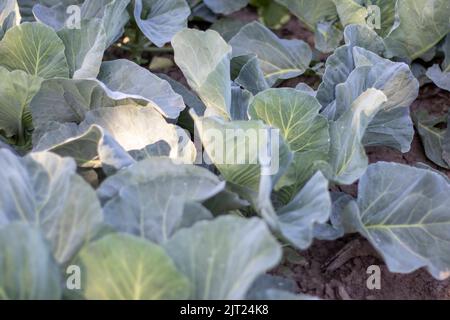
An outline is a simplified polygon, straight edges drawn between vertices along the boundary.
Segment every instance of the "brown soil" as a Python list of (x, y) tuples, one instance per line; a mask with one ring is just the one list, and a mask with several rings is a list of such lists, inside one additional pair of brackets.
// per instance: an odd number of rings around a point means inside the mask
[[(434, 279), (423, 269), (410, 274), (398, 274), (389, 272), (387, 268), (373, 248), (369, 245), (367, 241), (358, 236), (348, 236), (342, 239), (329, 242), (317, 240), (309, 250), (300, 253), (304, 260), (286, 262), (282, 268), (277, 270), (278, 274), (294, 279), (298, 284), (300, 292), (326, 299), (351, 299), (366, 300), (407, 299), (411, 300), (420, 299), (450, 299), (450, 281), (438, 281)], [(368, 290), (366, 282), (368, 278), (367, 267), (377, 265), (381, 270), (381, 289)], [(346, 253), (341, 253), (343, 248), (352, 248)], [(330, 260), (334, 263), (329, 264)]]

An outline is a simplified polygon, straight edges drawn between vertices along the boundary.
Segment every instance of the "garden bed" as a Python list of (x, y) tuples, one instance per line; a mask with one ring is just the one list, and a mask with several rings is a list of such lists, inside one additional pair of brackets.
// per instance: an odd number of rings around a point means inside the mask
[[(0, 0), (0, 168), (0, 226), (0, 299), (203, 299), (207, 300), (282, 299), (450, 299), (450, 169), (450, 113), (450, 4), (445, 0), (433, 0), (433, 10), (426, 10), (423, 0), (382, 2), (377, 6), (353, 0), (309, 2), (289, 0), (208, 0), (105, 1), (83, 0), (52, 1)], [(383, 18), (375, 27), (373, 18)]]
[[(299, 287), (299, 292), (327, 299), (426, 299), (450, 299), (450, 280), (437, 281), (424, 270), (420, 270), (410, 274), (391, 273), (376, 252), (365, 239), (359, 236), (351, 236), (335, 241), (316, 241), (310, 249), (298, 253), (301, 261), (297, 263), (285, 262), (284, 266), (275, 270), (275, 274), (295, 280)], [(413, 165), (419, 162), (424, 163), (445, 174), (450, 178), (450, 171), (440, 168), (427, 159), (420, 138), (416, 132), (410, 151), (405, 154), (387, 147), (370, 147), (366, 149), (371, 163), (382, 161), (394, 162), (409, 165)], [(435, 115), (445, 115), (450, 108), (450, 93), (440, 89), (431, 83), (421, 88), (419, 97), (412, 106), (411, 110), (426, 110)], [(302, 39), (314, 47), (314, 36), (297, 18), (294, 17), (276, 33), (281, 37), (289, 39)], [(381, 290), (371, 290), (367, 289), (366, 281), (369, 276), (366, 272), (370, 265), (379, 265), (382, 271)], [(301, 82), (306, 83), (315, 89), (320, 83), (320, 77), (314, 76), (302, 76), (283, 82), (279, 87), (294, 87)], [(258, 16), (255, 10), (247, 8), (232, 14), (234, 18), (247, 22), (258, 20)], [(175, 66), (167, 70), (156, 70), (166, 73), (175, 80), (187, 85), (182, 72)], [(357, 185), (350, 186), (340, 186), (338, 190), (357, 196)], [(329, 260), (337, 258), (341, 263), (331, 271), (325, 266)], [(168, 54), (162, 55), (173, 60), (173, 55)], [(323, 61), (328, 57), (322, 54)]]

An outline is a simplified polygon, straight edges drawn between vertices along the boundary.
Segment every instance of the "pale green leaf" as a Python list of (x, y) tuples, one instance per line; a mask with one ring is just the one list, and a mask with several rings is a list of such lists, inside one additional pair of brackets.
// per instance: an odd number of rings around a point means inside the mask
[(173, 38), (172, 42), (175, 52), (175, 61), (182, 71), (190, 86), (199, 96), (207, 107), (206, 111), (208, 115), (217, 115), (229, 120), (229, 116), (231, 105), (231, 87), (230, 70), (231, 48), (220, 36), (217, 32), (210, 30), (205, 32), (191, 29), (186, 29), (181, 31)]
[(333, 52), (337, 48), (341, 42), (343, 38), (343, 32), (339, 29), (331, 22), (321, 22), (317, 24), (315, 35), (315, 46), (320, 52), (327, 53)]
[(239, 31), (244, 25), (245, 27), (246, 22), (240, 20), (232, 17), (225, 17), (218, 20), (214, 23), (212, 25), (210, 29), (217, 31), (222, 37), (225, 41), (229, 42)]
[[(127, 10), (130, 0), (75, 0), (53, 1), (41, 1), (33, 7), (33, 13), (37, 20), (49, 26), (58, 31), (66, 27), (78, 27), (76, 19), (79, 17), (82, 20), (91, 20), (96, 19), (100, 20), (106, 33), (106, 46), (108, 47), (120, 38), (124, 31), (124, 27), (130, 18)], [(76, 11), (68, 10), (71, 5), (77, 5), (80, 9), (78, 17)]]
[(102, 163), (108, 165), (109, 161), (118, 162), (114, 167), (118, 169), (127, 166), (133, 162), (125, 151), (139, 151), (159, 141), (165, 141), (170, 147), (170, 157), (186, 163), (193, 163), (196, 157), (196, 151), (194, 146), (186, 132), (178, 126), (167, 123), (163, 117), (152, 107), (142, 107), (135, 105), (123, 105), (112, 108), (100, 108), (86, 112), (85, 119), (78, 125), (71, 123), (66, 123), (62, 126), (53, 125), (49, 127), (39, 140), (35, 142), (35, 149), (52, 151), (61, 155), (75, 158), (79, 165), (87, 166), (96, 165), (94, 161), (98, 154)]
[(68, 28), (64, 28), (57, 33), (65, 45), (65, 52), (68, 64), (69, 65), (70, 77), (75, 79), (96, 78), (100, 70), (100, 68), (107, 43), (106, 33), (100, 20), (96, 19), (91, 20), (82, 20), (80, 29)]
[(123, 234), (112, 234), (92, 243), (80, 252), (74, 263), (80, 266), (84, 281), (82, 288), (84, 297), (89, 300), (154, 300), (187, 299), (189, 292), (189, 281), (177, 270), (172, 261), (167, 255), (162, 248), (143, 239)]
[[(75, 11), (70, 10), (72, 5), (77, 5), (79, 9), (83, 1), (83, 0), (23, 0), (18, 1), (28, 1), (32, 3), (32, 11), (31, 13), (37, 21), (45, 24), (52, 28), (56, 31), (60, 30), (66, 26), (73, 23), (73, 26), (77, 27), (77, 21), (74, 20), (78, 18)], [(23, 8), (23, 4), (21, 4), (21, 8)]]
[(396, 7), (396, 21), (391, 31), (385, 39), (388, 57), (399, 57), (408, 58), (412, 60), (419, 58), (439, 43), (450, 31), (449, 19), (450, 13), (450, 3), (446, 0), (434, 0), (430, 1), (416, 0), (397, 0)]
[(129, 20), (129, 16), (127, 8), (131, 1), (129, 0), (85, 0), (81, 7), (81, 17), (84, 19), (90, 19), (97, 18), (101, 19), (107, 35), (107, 47), (118, 40), (124, 32), (124, 28)]
[(133, 159), (114, 138), (101, 127), (97, 125), (92, 125), (86, 129), (78, 127), (77, 125), (72, 123), (61, 124), (55, 123), (42, 137), (33, 149), (35, 151), (49, 151), (64, 157), (70, 157), (74, 159), (79, 167), (97, 167), (101, 165), (105, 172), (109, 168), (112, 170), (117, 170), (128, 166), (134, 163)]
[(445, 142), (444, 140), (446, 136), (447, 129), (440, 128), (443, 125), (447, 125), (447, 116), (436, 117), (430, 116), (427, 112), (422, 110), (414, 114), (414, 118), (417, 130), (421, 138), (427, 157), (436, 164), (445, 169), (450, 169), (450, 164), (444, 160), (444, 153), (443, 146)]
[(317, 97), (322, 106), (326, 107), (336, 99), (335, 92), (335, 87), (340, 83), (345, 82), (350, 74), (355, 69), (355, 64), (353, 56), (353, 47), (360, 47), (378, 54), (382, 54), (384, 50), (384, 44), (382, 39), (373, 31), (366, 26), (358, 25), (350, 25), (344, 30), (345, 41), (345, 45), (336, 49), (334, 53), (327, 59), (325, 72), (323, 76), (322, 82), (318, 89)]
[(137, 101), (141, 100), (153, 105), (159, 110), (161, 114), (170, 119), (176, 119), (185, 108), (182, 97), (173, 90), (168, 82), (160, 78), (146, 69), (128, 60), (121, 59), (102, 63), (98, 78), (109, 90), (108, 95), (117, 100), (127, 98), (131, 98)]
[(387, 100), (386, 95), (381, 91), (372, 88), (367, 90), (356, 99), (353, 103), (350, 110), (346, 111), (338, 120), (330, 123), (330, 134), (331, 140), (330, 159), (331, 173), (326, 174), (333, 180), (341, 184), (351, 184), (360, 178), (364, 173), (368, 165), (368, 159), (362, 141), (364, 135), (370, 122), (372, 121), (378, 112), (382, 109), (383, 105)]
[(278, 80), (294, 78), (302, 74), (307, 70), (312, 59), (312, 53), (309, 45), (300, 40), (292, 40), (280, 39), (270, 30), (258, 22), (252, 22), (243, 27), (230, 41), (230, 44), (233, 48), (233, 57), (253, 54), (257, 56), (261, 68), (265, 78), (269, 86), (273, 86)]
[(332, 0), (317, 0), (313, 1), (309, 0), (274, 0), (277, 2), (285, 6), (296, 16), (304, 23), (308, 26), (310, 30), (315, 30), (316, 24), (319, 22), (332, 20), (336, 18), (337, 14), (335, 5)]
[(63, 158), (51, 153), (32, 153), (24, 158), (16, 157), (8, 151), (1, 149), (0, 154), (0, 166), (9, 169), (0, 171), (0, 177), (5, 183), (0, 196), (0, 226), (16, 221), (26, 222), (40, 228), (45, 236), (50, 242), (54, 255), (59, 262), (63, 263), (68, 261), (78, 249), (82, 245), (91, 239), (98, 225), (102, 220), (102, 214), (99, 202), (94, 191), (76, 172), (75, 162), (71, 159)]
[(258, 58), (255, 54), (248, 54), (250, 55), (239, 56), (232, 59), (232, 72), (236, 72), (238, 74), (234, 80), (235, 83), (249, 91), (255, 95), (271, 87), (266, 79)]
[(0, 300), (57, 300), (61, 298), (60, 275), (58, 266), (53, 257), (47, 242), (38, 230), (31, 226), (21, 223), (12, 223), (0, 228)]
[(261, 120), (268, 125), (279, 129), (282, 136), (294, 154), (294, 162), (289, 169), (284, 178), (295, 185), (290, 191), (291, 195), (300, 190), (302, 186), (314, 173), (313, 165), (315, 161), (328, 159), (328, 154), (330, 146), (330, 139), (327, 119), (319, 114), (321, 106), (315, 97), (295, 89), (281, 88), (279, 89), (270, 89), (256, 95), (249, 108), (249, 114), (252, 120)]
[(63, 77), (67, 78), (69, 75), (69, 69), (64, 51), (65, 49), (63, 42), (51, 28), (39, 23), (24, 23), (9, 30), (0, 43), (0, 64), (11, 71), (18, 70), (24, 71), (31, 75), (46, 78)]
[(231, 216), (217, 218), (213, 221), (201, 222), (188, 229), (181, 230), (171, 239), (165, 245), (166, 250), (175, 262), (178, 269), (190, 279), (192, 285), (189, 299), (231, 299), (235, 300), (244, 299), (248, 290), (255, 279), (275, 266), (281, 260), (281, 249), (263, 222), (258, 219), (244, 219)]
[(446, 178), (431, 171), (398, 164), (381, 162), (370, 166), (367, 172), (360, 180), (358, 194), (358, 200), (347, 207), (343, 217), (346, 224), (350, 225), (368, 239), (371, 243), (382, 255), (390, 271), (400, 273), (409, 273), (425, 266), (434, 277), (441, 280), (447, 278), (450, 274), (450, 249), (448, 245), (450, 230), (450, 213), (448, 209), (450, 205), (450, 186)]
[(328, 181), (321, 172), (317, 172), (304, 186), (302, 190), (293, 198), (289, 204), (277, 210), (279, 222), (279, 231), (282, 237), (297, 248), (304, 249), (308, 248), (311, 244), (313, 239), (313, 233), (315, 224), (324, 224), (330, 217), (332, 202), (328, 190)]
[(38, 130), (34, 134), (34, 140), (38, 140), (42, 134), (41, 129), (46, 127), (49, 123), (54, 122), (64, 123), (69, 122), (80, 124), (84, 119), (87, 112), (94, 109), (105, 107), (112, 107), (116, 105), (115, 101), (107, 95), (102, 85), (96, 80), (91, 80), (51, 79), (43, 82), (40, 90), (35, 96), (31, 102), (30, 107), (33, 118), (34, 127)]
[(18, 4), (16, 0), (0, 0), (0, 41), (6, 32), (11, 28), (20, 24), (21, 18)]
[(187, 26), (187, 19), (191, 13), (188, 5), (185, 0), (138, 0), (135, 2), (134, 15), (136, 22), (141, 30), (145, 35), (149, 39), (158, 47), (162, 47), (165, 43), (170, 42), (175, 34)]
[(118, 231), (130, 233), (158, 243), (166, 242), (178, 229), (185, 227), (186, 216), (188, 216), (191, 224), (208, 216), (204, 214), (205, 210), (200, 204), (216, 195), (224, 189), (224, 183), (206, 169), (190, 165), (178, 165), (167, 159), (152, 158), (144, 160), (128, 168), (109, 178), (103, 183), (98, 191), (99, 196), (104, 202), (105, 221)]
[(33, 128), (31, 121), (31, 116), (29, 106), (33, 96), (39, 91), (42, 80), (40, 78), (30, 75), (20, 70), (10, 72), (6, 69), (0, 66), (0, 134), (10, 141), (20, 145), (24, 145), (30, 136)]
[(446, 72), (443, 71), (438, 64), (435, 64), (427, 70), (426, 75), (427, 77), (433, 81), (435, 85), (444, 90), (450, 91), (450, 70)]
[(95, 124), (103, 128), (127, 151), (142, 149), (150, 145), (162, 140), (167, 142), (171, 148), (170, 157), (186, 163), (192, 163), (196, 157), (195, 147), (184, 130), (175, 125), (167, 123), (165, 119), (152, 107), (142, 107), (134, 105), (125, 105), (112, 108), (102, 108), (90, 111), (81, 125), (82, 129)]

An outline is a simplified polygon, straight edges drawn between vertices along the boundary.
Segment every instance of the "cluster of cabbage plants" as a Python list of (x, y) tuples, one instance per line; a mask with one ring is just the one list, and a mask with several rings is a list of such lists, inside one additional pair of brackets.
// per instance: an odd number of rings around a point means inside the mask
[[(296, 293), (293, 282), (267, 273), (282, 262), (284, 245), (303, 251), (316, 239), (335, 240), (349, 233), (360, 233), (374, 246), (392, 272), (407, 273), (425, 267), (437, 280), (450, 276), (450, 183), (447, 176), (423, 164), (412, 166), (383, 162), (370, 164), (365, 149), (369, 146), (385, 146), (406, 154), (411, 148), (415, 120), (430, 159), (445, 168), (450, 164), (450, 134), (424, 115), (410, 116), (410, 106), (418, 96), (420, 83), (417, 78), (426, 75), (444, 90), (449, 81), (450, 3), (446, 0), (408, 0), (386, 1), (329, 0), (311, 1), (296, 0), (252, 1), (262, 15), (261, 21), (243, 25), (223, 16), (247, 6), (247, 0), (39, 0), (0, 0), (0, 211), (0, 299), (312, 299)], [(172, 43), (175, 62), (185, 76), (189, 88), (163, 74), (155, 74), (129, 60), (102, 61), (106, 50), (121, 37), (130, 19), (156, 47)], [(301, 40), (281, 39), (266, 26), (271, 7), (283, 16), (289, 10), (316, 33), (316, 49), (331, 52), (324, 66), (317, 63), (315, 50)], [(318, 89), (301, 83), (295, 88), (279, 87), (284, 80), (297, 77), (307, 72), (316, 72), (322, 76)], [(371, 4), (382, 9), (382, 29), (374, 29), (367, 22)], [(330, 191), (332, 186), (349, 185), (358, 182), (358, 197)], [(190, 18), (214, 22), (211, 29), (204, 31), (187, 27)], [(444, 62), (427, 70), (416, 59), (431, 60), (443, 52)], [(74, 288), (66, 284), (71, 271), (78, 269), (81, 283)], [(276, 150), (262, 157), (260, 148), (270, 149), (276, 139)], [(98, 176), (98, 185), (87, 182), (89, 173)], [(251, 131), (261, 133), (253, 143), (248, 140)], [(210, 132), (222, 134), (224, 140), (211, 139)], [(232, 161), (238, 153), (248, 162), (242, 163)], [(271, 171), (269, 166), (276, 162), (277, 170)]]

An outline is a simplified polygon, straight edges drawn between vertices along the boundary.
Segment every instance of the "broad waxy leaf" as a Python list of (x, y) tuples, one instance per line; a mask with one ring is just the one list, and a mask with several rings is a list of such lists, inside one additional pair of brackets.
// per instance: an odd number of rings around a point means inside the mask
[(95, 80), (50, 79), (43, 82), (40, 90), (34, 97), (30, 104), (31, 112), (33, 116), (33, 123), (36, 129), (34, 133), (34, 140), (37, 140), (43, 133), (38, 131), (46, 127), (50, 122), (67, 123), (80, 123), (85, 119), (86, 113), (91, 110), (99, 108), (112, 107), (116, 105), (115, 101), (107, 95), (101, 83)]
[(291, 18), (291, 14), (287, 8), (274, 1), (270, 0), (251, 0), (250, 4), (257, 7), (257, 11), (260, 18), (259, 19), (263, 24), (272, 29), (277, 30), (282, 28), (284, 24), (288, 23)]
[[(103, 204), (115, 197), (118, 197), (122, 187), (134, 185), (151, 181), (159, 177), (163, 177), (166, 172), (168, 172), (172, 175), (187, 175), (189, 172), (197, 174), (205, 179), (209, 180), (208, 186), (214, 185), (218, 186), (220, 183), (219, 179), (206, 170), (190, 165), (177, 164), (169, 159), (159, 158), (154, 159), (147, 159), (134, 165), (133, 166), (114, 175), (105, 180), (97, 191), (97, 194), (100, 200)], [(209, 189), (209, 191), (214, 195), (217, 191)], [(208, 191), (203, 189), (200, 193), (204, 192)], [(199, 201), (202, 201), (195, 197), (193, 197)], [(205, 199), (210, 198), (207, 195)]]
[(184, 299), (188, 297), (190, 285), (188, 279), (179, 272), (162, 248), (143, 239), (124, 234), (108, 235), (84, 248), (79, 254), (75, 262), (82, 268), (85, 281), (82, 285), (84, 297), (90, 300), (151, 300)]
[(330, 131), (331, 143), (329, 169), (324, 169), (330, 179), (341, 184), (352, 184), (363, 175), (368, 165), (368, 159), (362, 141), (367, 128), (376, 115), (382, 108), (387, 99), (386, 95), (381, 91), (374, 89), (368, 89), (355, 100), (352, 105), (350, 110), (346, 111), (338, 120), (330, 123)]
[(396, 5), (396, 20), (392, 29), (385, 39), (388, 57), (399, 57), (408, 58), (413, 61), (426, 53), (441, 41), (450, 31), (449, 19), (450, 13), (450, 3), (446, 0), (434, 0), (430, 1), (416, 0), (397, 0)]
[(216, 220), (198, 223), (191, 228), (179, 231), (165, 245), (166, 251), (173, 259), (177, 267), (192, 283), (189, 299), (244, 299), (248, 290), (255, 279), (276, 265), (281, 257), (281, 249), (263, 222), (256, 218), (246, 219), (230, 216), (217, 218)]
[(132, 98), (134, 100), (143, 100), (155, 106), (160, 112), (164, 116), (171, 119), (176, 119), (185, 108), (182, 97), (173, 90), (168, 82), (160, 78), (147, 70), (128, 60), (121, 59), (102, 63), (98, 79), (111, 91), (107, 94), (114, 99)]
[(257, 56), (259, 64), (263, 72), (265, 80), (272, 87), (279, 79), (287, 79), (296, 77), (302, 74), (307, 70), (312, 59), (312, 53), (309, 45), (300, 40), (287, 40), (279, 38), (267, 28), (258, 22), (254, 22), (246, 25), (230, 40), (230, 44), (233, 48), (233, 57), (235, 57), (253, 54)]
[(5, 149), (0, 149), (0, 166), (9, 170), (0, 170), (0, 179), (5, 182), (0, 193), (0, 225), (4, 226), (11, 222), (20, 221), (39, 227), (46, 238), (50, 241), (53, 253), (59, 263), (63, 263), (69, 260), (82, 244), (90, 240), (97, 226), (102, 220), (102, 214), (99, 202), (94, 191), (76, 172), (75, 162), (71, 159), (60, 157), (51, 153), (33, 153), (23, 158), (17, 157)]
[(414, 117), (417, 130), (421, 138), (427, 157), (436, 164), (443, 168), (450, 169), (450, 163), (446, 162), (444, 152), (444, 146), (448, 129), (443, 129), (438, 126), (447, 124), (448, 116), (438, 117), (432, 117), (425, 111), (415, 113)]
[(450, 91), (450, 69), (446, 72), (443, 71), (438, 64), (435, 64), (427, 70), (426, 75), (429, 78), (433, 81), (435, 85), (444, 90)]
[(207, 107), (206, 113), (209, 115), (218, 115), (228, 120), (231, 107), (231, 87), (230, 70), (231, 48), (220, 36), (217, 32), (210, 30), (205, 32), (190, 29), (186, 29), (176, 34), (172, 41), (172, 45), (175, 51), (175, 61), (182, 71), (190, 86), (199, 96)]
[(181, 30), (187, 27), (187, 19), (191, 13), (188, 5), (185, 0), (137, 0), (135, 4), (134, 15), (136, 22), (142, 31), (153, 43), (159, 47), (163, 47), (165, 43), (170, 42), (174, 35)]
[(127, 7), (131, 1), (129, 0), (86, 0), (81, 7), (81, 16), (87, 19), (98, 18), (102, 20), (104, 28), (107, 34), (107, 47), (118, 40), (124, 32), (124, 28), (129, 20), (129, 15), (127, 11)]
[(340, 238), (344, 236), (345, 232), (344, 227), (342, 222), (342, 218), (343, 212), (347, 206), (355, 198), (345, 193), (341, 193), (331, 192), (332, 207), (329, 222), (322, 224), (316, 224), (314, 228), (314, 237), (315, 239), (332, 241)]
[[(347, 45), (337, 49), (334, 55), (327, 60), (323, 82), (318, 89), (317, 97), (324, 107), (323, 114), (329, 118), (335, 120), (345, 112), (359, 95), (371, 87), (380, 90), (387, 96), (388, 101), (383, 105), (383, 109), (371, 122), (364, 137), (364, 146), (388, 146), (404, 152), (409, 151), (414, 133), (411, 119), (409, 115), (409, 107), (418, 96), (419, 84), (407, 65), (403, 63), (392, 62), (377, 55), (374, 50), (380, 52), (382, 40), (367, 27), (353, 25), (346, 28), (345, 33)], [(366, 42), (365, 36), (373, 40), (371, 44)], [(370, 49), (370, 51), (355, 45), (360, 44)]]
[(101, 127), (90, 128), (85, 132), (79, 132), (81, 131), (76, 124), (72, 123), (64, 124), (53, 122), (46, 127), (46, 132), (42, 134), (38, 141), (35, 141), (33, 151), (38, 152), (50, 151), (57, 154), (62, 157), (71, 157), (81, 166), (92, 161), (97, 157), (99, 141), (103, 138), (103, 133)]
[[(3, 24), (9, 17), (11, 13), (15, 13), (18, 12), (18, 4), (16, 0), (1, 0), (0, 3), (0, 25), (4, 25)], [(19, 16), (14, 18), (19, 20), (20, 23), (20, 14), (19, 12)]]
[(164, 140), (160, 140), (160, 141), (145, 147), (144, 149), (138, 150), (133, 150), (129, 152), (132, 158), (136, 160), (137, 161), (141, 161), (147, 158), (154, 157), (169, 157), (171, 152), (171, 148), (169, 144), (165, 141)]
[(353, 56), (353, 48), (357, 46), (368, 50), (378, 54), (381, 54), (385, 49), (383, 41), (377, 34), (366, 26), (356, 25), (350, 25), (344, 30), (345, 40), (345, 45), (336, 49), (334, 53), (327, 59), (325, 72), (323, 76), (322, 82), (318, 89), (317, 97), (323, 107), (326, 107), (336, 99), (335, 88), (339, 83), (345, 82), (350, 74), (355, 68), (355, 64)]
[(346, 81), (336, 86), (336, 99), (333, 105), (330, 105), (324, 112), (328, 114), (330, 118), (337, 119), (344, 111), (349, 109), (352, 102), (361, 94), (366, 90), (371, 87), (382, 91), (386, 96), (388, 100), (383, 106), (383, 111), (372, 121), (364, 138), (364, 143), (366, 146), (377, 145), (382, 145), (391, 147), (399, 150), (404, 153), (409, 151), (414, 134), (408, 108), (417, 97), (419, 90), (419, 84), (407, 65), (402, 63), (396, 63), (381, 58), (375, 54), (362, 48), (354, 47), (353, 52), (356, 67), (351, 73)]
[(446, 279), (450, 274), (450, 249), (448, 245), (450, 230), (450, 213), (448, 209), (450, 205), (450, 185), (444, 177), (429, 170), (415, 168), (398, 164), (381, 162), (370, 166), (368, 170), (359, 182), (358, 200), (347, 207), (343, 217), (344, 223), (352, 229), (359, 232), (368, 239), (371, 243), (381, 254), (391, 272), (408, 273), (425, 266), (436, 279)]
[(64, 51), (65, 49), (63, 42), (52, 29), (42, 24), (36, 23), (24, 23), (9, 30), (0, 43), (0, 65), (6, 67), (9, 71), (20, 70), (24, 71), (33, 76), (38, 76), (45, 79), (57, 77), (67, 78), (69, 75), (69, 69)]
[(70, 77), (75, 79), (96, 78), (100, 70), (104, 53), (106, 49), (107, 41), (106, 33), (100, 19), (95, 19), (91, 20), (85, 20), (81, 22), (81, 29), (74, 29), (64, 28), (58, 32), (58, 35), (64, 43), (66, 56), (69, 67)]
[(206, 107), (202, 101), (191, 91), (185, 86), (179, 82), (164, 74), (157, 74), (157, 76), (164, 80), (168, 82), (174, 91), (174, 92), (178, 94), (182, 97), (184, 102), (189, 108), (194, 109), (195, 112), (201, 115), (203, 115), (205, 111)]
[[(271, 152), (267, 148), (268, 139), (267, 135), (271, 135), (274, 139), (279, 138), (278, 132), (267, 127), (260, 121), (239, 121), (225, 122), (217, 118), (201, 118), (194, 116), (195, 123), (199, 135), (209, 159), (218, 169), (226, 181), (256, 192), (259, 188), (261, 172), (260, 153), (267, 153)], [(280, 144), (274, 143), (273, 147), (279, 148)], [(271, 164), (277, 166), (277, 162)], [(278, 164), (282, 164), (282, 160)]]
[(340, 44), (342, 40), (343, 36), (343, 32), (339, 29), (331, 22), (321, 22), (317, 24), (315, 35), (315, 46), (320, 52), (327, 53), (333, 52)]
[[(91, 79), (52, 79), (45, 81), (31, 103), (30, 108), (33, 115), (33, 123), (38, 130), (34, 134), (37, 140), (41, 134), (40, 129), (52, 121), (61, 123), (70, 122), (80, 123), (85, 119), (86, 113), (91, 110), (119, 105), (129, 104), (131, 100), (140, 104), (155, 108), (165, 116), (176, 118), (185, 107), (181, 96), (174, 92), (168, 83), (135, 64), (124, 60), (102, 63), (99, 78), (106, 83)], [(132, 77), (127, 68), (133, 69), (135, 77)]]
[(335, 5), (332, 0), (317, 0), (313, 1), (307, 0), (274, 0), (277, 2), (285, 6), (296, 16), (304, 23), (308, 26), (310, 30), (315, 30), (317, 22), (332, 20), (336, 18), (337, 14)]
[(18, 5), (16, 0), (0, 0), (0, 40), (2, 39), (7, 30), (11, 28), (20, 24), (21, 18)]
[(279, 231), (281, 236), (296, 247), (302, 249), (308, 248), (312, 243), (315, 224), (324, 224), (330, 217), (332, 202), (328, 190), (328, 181), (321, 172), (317, 172), (304, 186), (304, 187), (291, 201), (291, 202), (277, 211), (279, 222)]
[[(104, 206), (105, 221), (119, 231), (129, 233), (160, 243), (167, 241), (177, 230), (186, 226), (186, 216), (189, 215), (190, 226), (197, 221), (213, 217), (199, 204), (213, 197), (224, 189), (225, 184), (214, 175), (205, 169), (190, 165), (175, 165), (171, 160), (154, 158), (142, 161), (128, 168), (109, 178), (103, 183), (98, 191), (99, 196), (103, 201), (107, 201)], [(189, 210), (194, 205), (195, 210)], [(187, 213), (186, 209), (193, 212)]]
[[(80, 6), (84, 0), (63, 0), (59, 1), (45, 0), (21, 0), (31, 2), (30, 9), (26, 8), (26, 9), (31, 11), (31, 14), (37, 21), (45, 24), (57, 31), (65, 27), (78, 27), (78, 23), (77, 19)], [(74, 10), (73, 5), (78, 7)], [(21, 8), (25, 7), (21, 3)]]
[(82, 126), (98, 125), (107, 130), (118, 143), (127, 151), (134, 150), (139, 150), (149, 145), (162, 140), (166, 141), (171, 147), (170, 157), (179, 159), (188, 163), (192, 163), (195, 158), (195, 149), (192, 143), (182, 129), (172, 124), (168, 124), (165, 120), (156, 110), (151, 107), (143, 107), (132, 105), (125, 105), (112, 108), (102, 108), (91, 111), (87, 114)]
[(100, 161), (106, 164), (111, 161), (119, 161), (113, 167), (119, 169), (133, 163), (124, 151), (139, 151), (159, 141), (165, 141), (170, 147), (170, 157), (186, 163), (192, 163), (196, 157), (195, 147), (183, 129), (168, 123), (153, 107), (142, 107), (135, 105), (123, 105), (112, 108), (98, 108), (87, 113), (84, 120), (79, 126), (69, 123), (49, 129), (36, 144), (36, 150), (50, 150), (64, 156), (74, 157), (80, 165), (89, 166), (91, 161), (99, 154)]
[(80, 5), (79, 17), (83, 20), (100, 19), (106, 33), (106, 47), (112, 44), (124, 33), (124, 27), (129, 20), (129, 16), (127, 10), (130, 0), (67, 0), (63, 2), (58, 1), (54, 3), (45, 3), (43, 1), (32, 8), (37, 20), (49, 26), (58, 31), (65, 27), (77, 27), (76, 19), (78, 18), (76, 11), (68, 10), (70, 5)]
[(344, 27), (350, 24), (366, 24), (366, 19), (368, 15), (367, 9), (361, 2), (363, 1), (355, 0), (333, 0), (336, 6), (337, 12), (339, 16), (341, 22)]
[(38, 230), (31, 226), (21, 223), (10, 223), (12, 224), (0, 227), (0, 300), (56, 300), (61, 298), (60, 278), (59, 269), (53, 257), (47, 242)]
[(243, 8), (249, 3), (249, 0), (203, 0), (207, 7), (208, 7), (214, 12), (218, 14), (223, 14), (227, 15)]
[(280, 132), (290, 149), (294, 154), (294, 161), (284, 178), (294, 184), (290, 193), (295, 193), (299, 191), (305, 182), (314, 174), (314, 170), (313, 166), (314, 162), (321, 160), (326, 161), (328, 158), (330, 139), (327, 119), (319, 114), (321, 106), (317, 100), (308, 94), (300, 92), (294, 89), (282, 88), (278, 89), (270, 89), (256, 95), (249, 108), (249, 114), (252, 120), (262, 120), (268, 125), (280, 129)]
[(104, 171), (112, 171), (121, 169), (130, 166), (135, 162), (130, 154), (108, 133), (101, 127), (97, 125), (92, 125), (84, 131), (75, 124), (70, 123), (68, 124), (53, 124), (53, 128), (43, 135), (33, 150), (36, 151), (49, 151), (57, 154), (63, 157), (71, 157), (76, 161), (78, 166), (85, 167), (97, 167), (101, 165)]
[(270, 88), (270, 86), (267, 80), (261, 67), (260, 62), (257, 56), (253, 54), (248, 54), (250, 55), (239, 56), (232, 59), (232, 75), (234, 71), (236, 74), (234, 81), (235, 83), (249, 91), (255, 95)]
[(367, 25), (372, 28), (381, 36), (384, 37), (390, 32), (394, 24), (396, 16), (396, 9), (397, 1), (373, 0), (364, 2), (360, 0), (333, 0), (336, 5), (337, 10), (341, 23), (345, 26), (352, 24), (358, 24)]
[(32, 98), (39, 91), (41, 83), (41, 79), (30, 75), (20, 70), (13, 71), (11, 72), (0, 66), (0, 134), (9, 140), (13, 141), (18, 145), (22, 145), (26, 144), (33, 128), (31, 118), (29, 106)]
[(285, 173), (292, 161), (293, 154), (281, 136), (278, 129), (268, 127), (260, 121), (236, 121), (226, 122), (217, 118), (201, 118), (191, 113), (194, 119), (198, 135), (205, 149), (206, 155), (205, 161), (215, 165), (225, 180), (232, 186), (232, 190), (251, 203), (254, 208), (265, 220), (272, 227), (276, 227), (277, 221), (270, 199), (270, 195), (274, 187)]
[(246, 23), (240, 20), (230, 17), (225, 17), (223, 18), (218, 20), (214, 23), (211, 25), (210, 29), (217, 31), (225, 41), (229, 42), (240, 30), (240, 29), (246, 25)]
[(206, 200), (203, 204), (205, 207), (215, 215), (223, 214), (223, 213), (234, 210), (238, 210), (249, 206), (250, 204), (249, 202), (240, 198), (238, 194), (226, 188), (219, 193), (215, 196), (210, 199)]
[(187, 0), (188, 3), (192, 10), (190, 18), (192, 20), (198, 19), (201, 21), (205, 21), (211, 23), (212, 23), (216, 22), (218, 18), (217, 14), (212, 11), (202, 0)]

